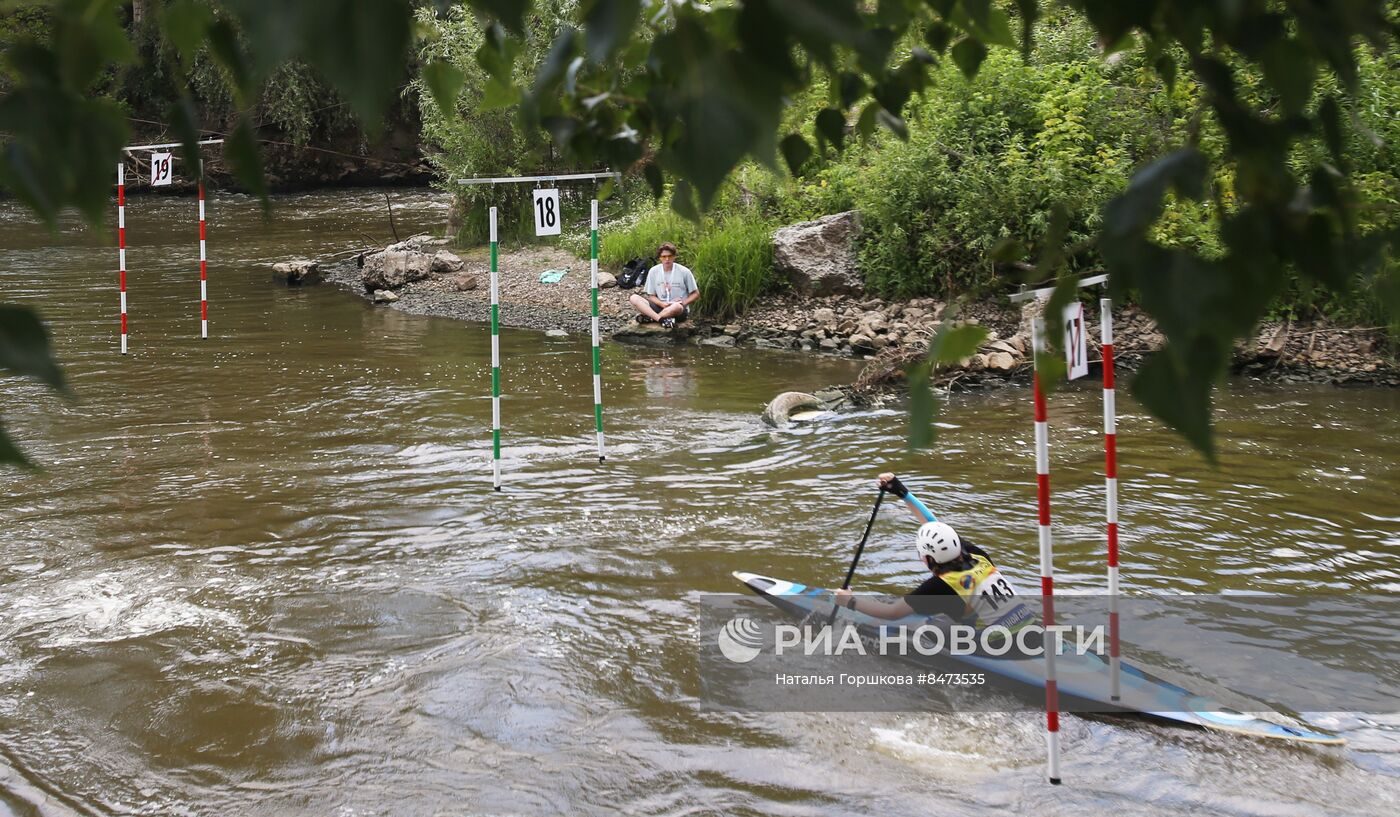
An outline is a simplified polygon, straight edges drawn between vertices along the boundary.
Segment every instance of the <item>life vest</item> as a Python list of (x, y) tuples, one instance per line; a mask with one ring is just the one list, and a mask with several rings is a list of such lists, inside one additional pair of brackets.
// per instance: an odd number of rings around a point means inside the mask
[(994, 625), (1000, 625), (1013, 632), (1035, 622), (1035, 616), (1028, 606), (1017, 598), (1017, 593), (1011, 584), (987, 558), (973, 554), (967, 554), (972, 566), (965, 569), (949, 571), (938, 574), (957, 594), (963, 601), (967, 611), (976, 616), (976, 626), (981, 629)]

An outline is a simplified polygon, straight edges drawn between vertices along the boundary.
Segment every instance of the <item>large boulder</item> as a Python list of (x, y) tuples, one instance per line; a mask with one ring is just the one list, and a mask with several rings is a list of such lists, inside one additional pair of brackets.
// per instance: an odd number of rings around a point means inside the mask
[(863, 291), (863, 284), (857, 269), (854, 241), (860, 230), (860, 219), (858, 211), (848, 211), (778, 229), (774, 235), (774, 264), (779, 273), (786, 276), (796, 291), (806, 296), (859, 293)]
[(427, 279), (433, 274), (434, 255), (400, 244), (391, 246), (383, 251), (365, 255), (360, 279), (366, 290), (394, 290), (412, 282)]

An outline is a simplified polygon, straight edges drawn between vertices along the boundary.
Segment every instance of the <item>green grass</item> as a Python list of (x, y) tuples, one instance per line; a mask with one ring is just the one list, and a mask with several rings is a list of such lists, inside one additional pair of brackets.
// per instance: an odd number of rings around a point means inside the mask
[(701, 313), (720, 319), (729, 318), (742, 312), (755, 303), (761, 295), (775, 288), (777, 283), (773, 271), (773, 225), (765, 221), (734, 218), (707, 232), (700, 241), (693, 255), (693, 266), (702, 295), (698, 304)]
[(777, 225), (761, 217), (736, 214), (719, 221), (708, 220), (698, 225), (662, 207), (643, 212), (638, 218), (607, 227), (601, 236), (600, 265), (614, 272), (633, 257), (655, 259), (657, 247), (667, 240), (678, 247), (677, 261), (694, 271), (701, 294), (696, 313), (721, 321), (743, 312), (765, 293), (778, 287), (773, 268), (772, 232)]

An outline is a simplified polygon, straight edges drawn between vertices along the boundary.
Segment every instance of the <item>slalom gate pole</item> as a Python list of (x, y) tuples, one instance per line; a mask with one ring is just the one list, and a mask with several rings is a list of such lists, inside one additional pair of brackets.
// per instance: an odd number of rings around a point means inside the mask
[(493, 487), (497, 491), (501, 490), (500, 469), (501, 435), (500, 402), (499, 302), (498, 263), (497, 207), (489, 207), (490, 284), (491, 322), (492, 442)]
[(1101, 341), (1102, 355), (1106, 501), (1107, 567), (1109, 600), (1110, 658), (1110, 695), (1113, 702), (1120, 701), (1120, 688), (1119, 596), (1118, 509), (1117, 493), (1116, 418), (1115, 368), (1113, 350), (1112, 299), (1103, 297), (1100, 302), (1101, 310)]
[(595, 197), (591, 202), (591, 287), (592, 309), (591, 325), (592, 339), (592, 365), (594, 400), (594, 411), (599, 463), (603, 462), (605, 458), (602, 405), (600, 341), (598, 266), (599, 260), (598, 206), (598, 201)]
[[(1047, 634), (1055, 623), (1053, 599), (1053, 554), (1051, 525), (1047, 411), (1038, 368), (1038, 363), (1044, 329), (1043, 317), (1038, 316), (1033, 319), (1032, 340), (1035, 368), (1033, 379), (1033, 390), (1041, 584), (1043, 603), (1043, 621)], [(1045, 701), (1048, 759), (1047, 766), (1049, 782), (1055, 786), (1061, 783), (1059, 768), (1060, 755), (1058, 694), (1054, 652), (1047, 637), (1044, 650), (1046, 685), (1045, 690)]]
[(199, 166), (197, 183), (198, 189), (199, 245), (200, 299), (201, 339), (208, 339), (207, 271), (206, 236), (205, 197), (204, 179), (201, 159)]
[(120, 161), (117, 166), (118, 239), (119, 251), (120, 334), (120, 354), (127, 355), (128, 337), (126, 247), (125, 226), (124, 163)]

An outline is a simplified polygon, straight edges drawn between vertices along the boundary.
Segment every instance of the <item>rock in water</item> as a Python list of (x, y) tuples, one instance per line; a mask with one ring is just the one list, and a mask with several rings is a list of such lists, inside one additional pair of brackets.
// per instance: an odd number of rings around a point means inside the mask
[(763, 422), (772, 427), (781, 427), (787, 424), (791, 416), (795, 412), (805, 410), (819, 410), (823, 408), (822, 401), (814, 395), (800, 392), (786, 392), (777, 396), (766, 406), (762, 415)]
[(774, 235), (774, 264), (778, 272), (786, 276), (798, 292), (806, 296), (862, 292), (864, 287), (857, 268), (854, 240), (860, 229), (860, 217), (858, 211), (849, 211), (778, 229)]
[(551, 328), (544, 333), (547, 338), (556, 338), (560, 339), (568, 337), (568, 332), (560, 328)]
[(391, 290), (386, 290), (381, 289), (373, 291), (372, 299), (374, 303), (391, 303), (399, 300), (399, 295)]
[(288, 261), (278, 263), (273, 265), (274, 275), (288, 284), (294, 286), (306, 283), (314, 283), (320, 280), (319, 262), (308, 259), (293, 259)]

